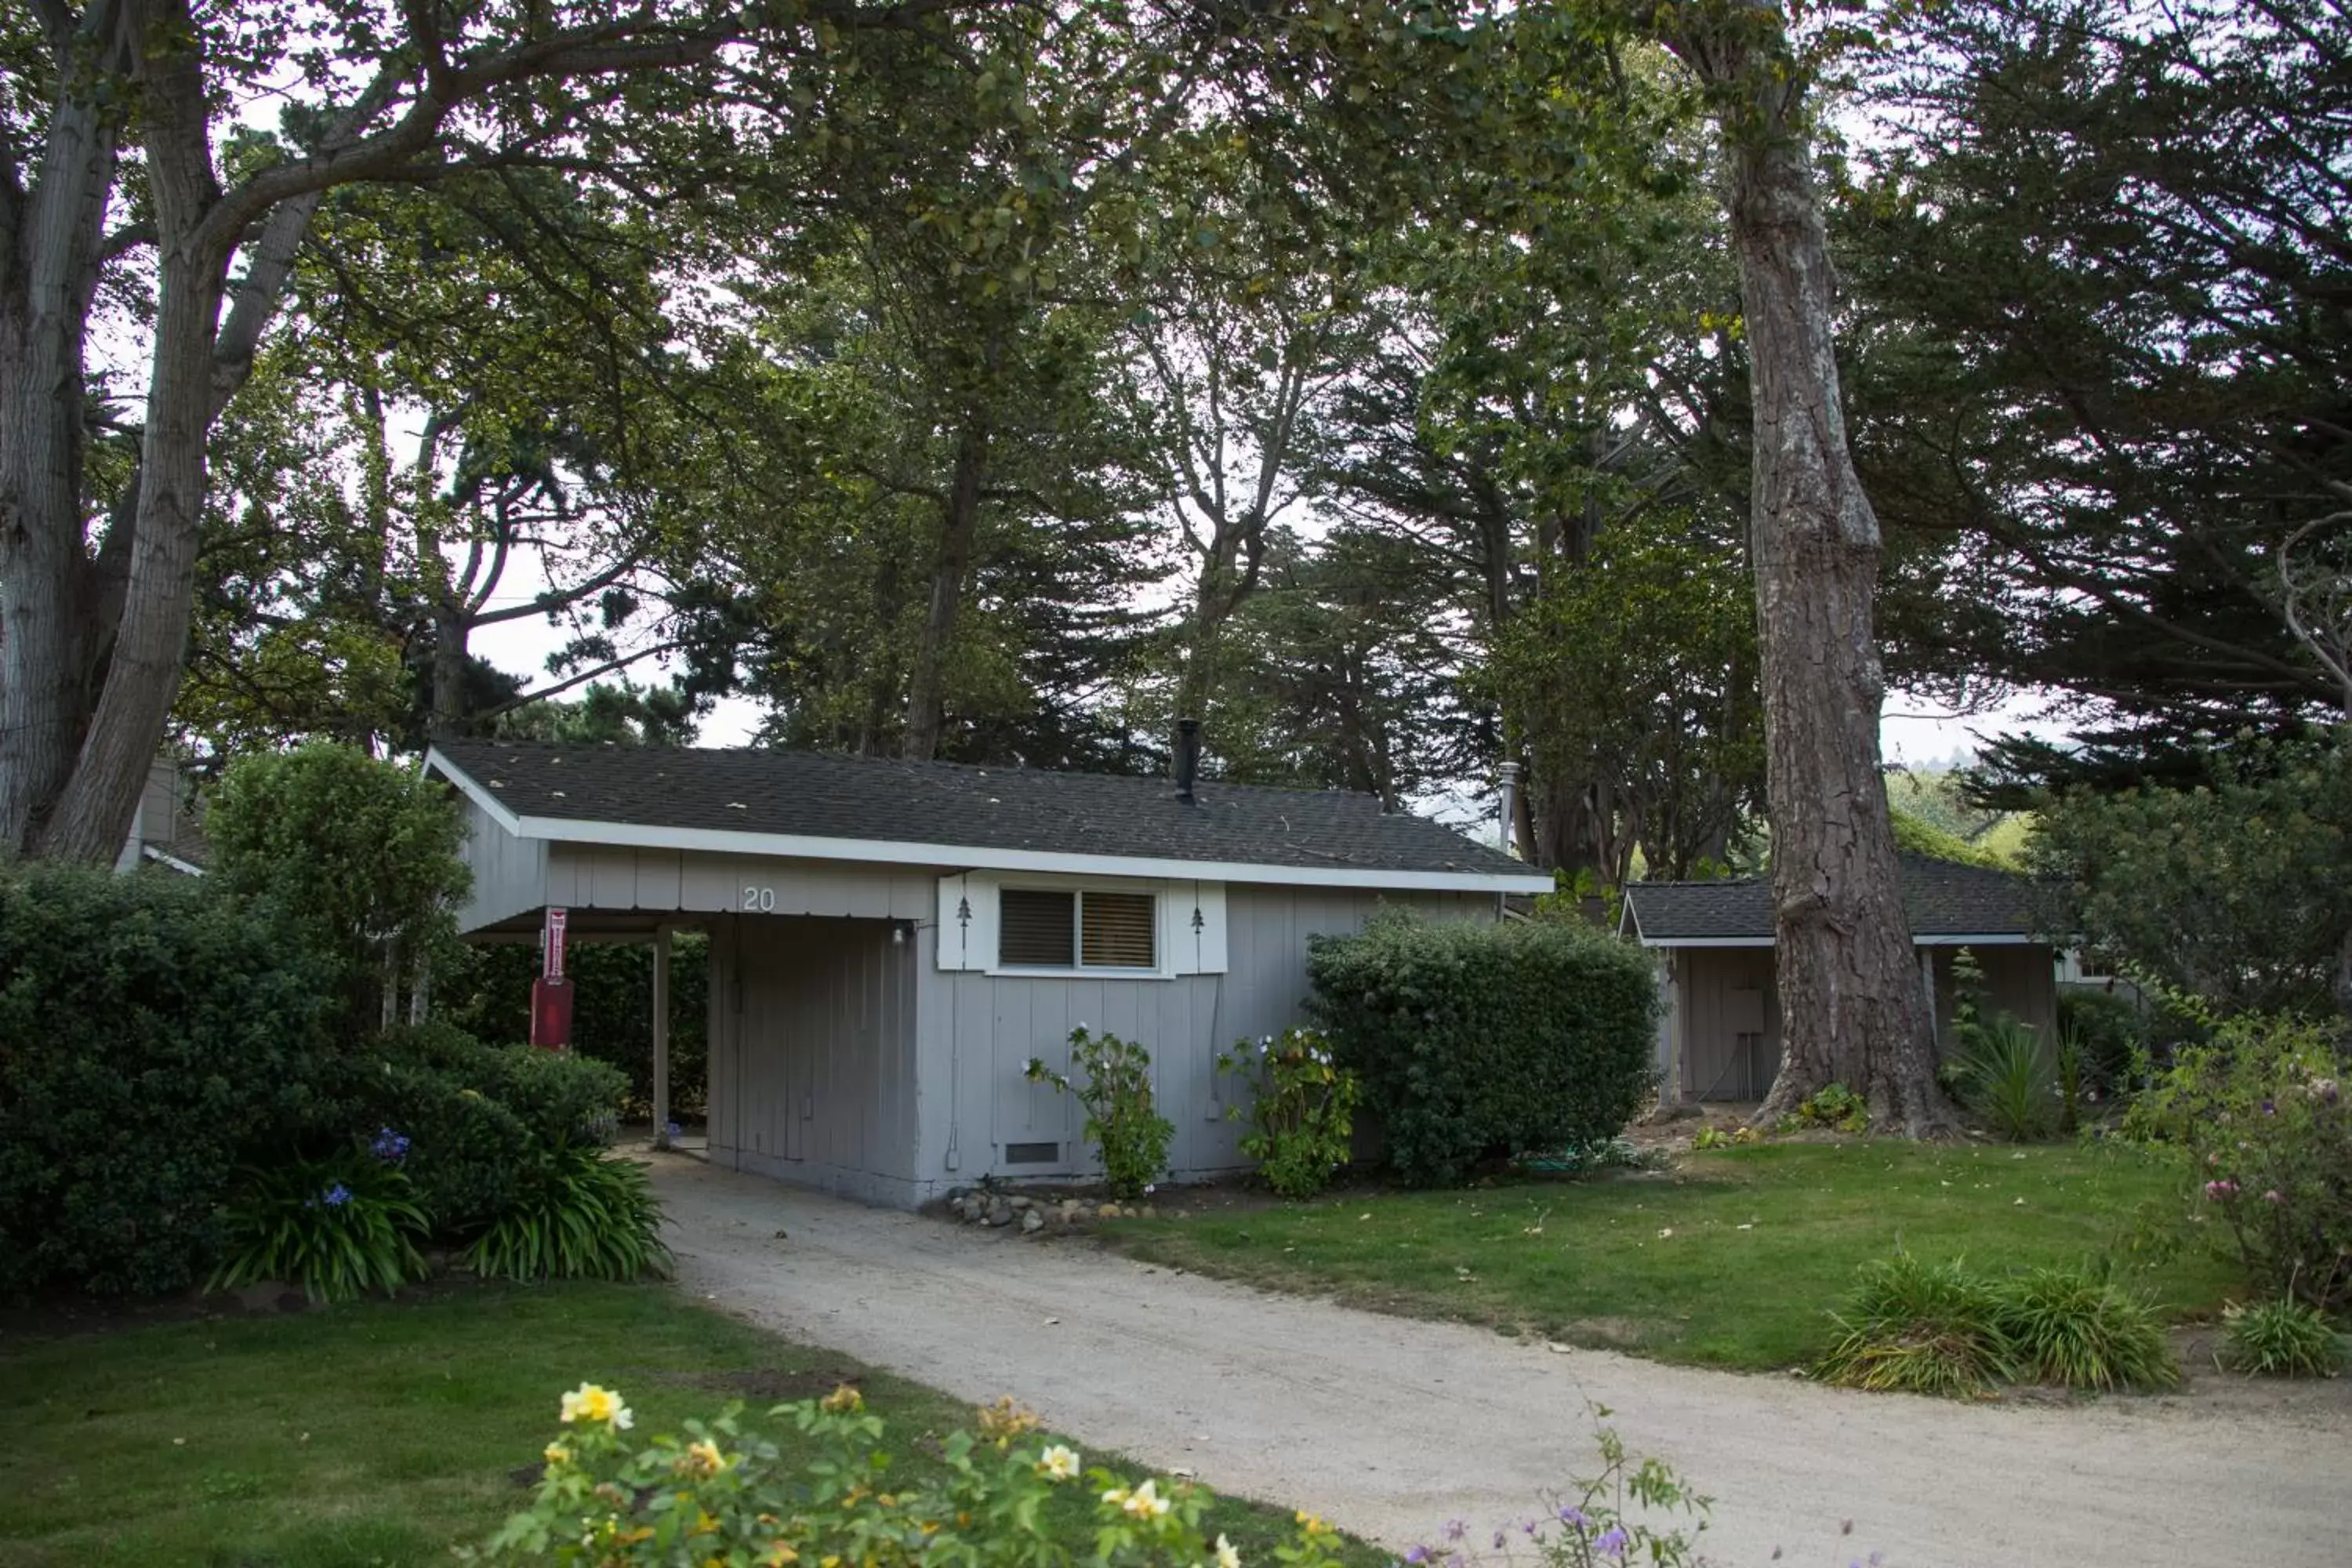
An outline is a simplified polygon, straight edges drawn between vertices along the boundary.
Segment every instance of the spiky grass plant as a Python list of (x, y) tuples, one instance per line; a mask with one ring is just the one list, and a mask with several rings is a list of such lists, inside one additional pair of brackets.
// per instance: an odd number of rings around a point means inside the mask
[(426, 1262), (415, 1244), (430, 1227), (403, 1173), (385, 1164), (342, 1154), (324, 1161), (292, 1161), (271, 1169), (245, 1172), (236, 1197), (223, 1209), (225, 1245), (222, 1263), (208, 1283), (211, 1289), (237, 1289), (269, 1279), (299, 1284), (311, 1300), (331, 1302), (350, 1300), (373, 1289), (390, 1294), (427, 1273)]
[(2035, 1029), (2006, 1015), (1996, 1015), (1992, 1019), (1968, 1027), (1958, 1068), (1964, 1102), (2002, 1138), (2014, 1142), (2030, 1142), (2047, 1135), (2058, 1119), (2060, 1105), (2056, 1090), (2059, 1071), (2052, 1052)]
[(1876, 1391), (1898, 1391), (1961, 1397), (1985, 1397), (2016, 1374), (2011, 1352), (1998, 1325), (1999, 1301), (1991, 1288), (1954, 1261), (1933, 1265), (1900, 1250), (1892, 1258), (1866, 1265), (1843, 1308), (1832, 1315), (1839, 1336), (1816, 1368), (1816, 1375), (1827, 1383)]
[(668, 1273), (672, 1257), (656, 1234), (663, 1218), (642, 1166), (625, 1160), (606, 1158), (594, 1147), (570, 1145), (555, 1149), (528, 1183), (523, 1195), (467, 1248), (466, 1262), (478, 1275), (528, 1281), (572, 1278), (625, 1280)]
[(2226, 1307), (2220, 1358), (2226, 1366), (2250, 1375), (2333, 1377), (2352, 1359), (2352, 1342), (2334, 1329), (2321, 1310), (2287, 1298), (2244, 1306)]
[(1995, 1326), (2007, 1342), (2020, 1377), (2076, 1388), (2102, 1391), (2165, 1389), (2178, 1386), (2180, 1377), (2178, 1361), (2157, 1317), (2148, 1305), (2088, 1268), (2037, 1268), (1998, 1282), (1992, 1288), (1997, 1304)]

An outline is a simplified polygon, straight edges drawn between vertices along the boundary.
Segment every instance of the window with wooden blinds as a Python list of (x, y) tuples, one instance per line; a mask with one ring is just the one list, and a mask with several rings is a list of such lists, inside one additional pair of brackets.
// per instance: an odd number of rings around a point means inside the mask
[(1087, 967), (1155, 969), (1156, 899), (1151, 894), (1090, 892), (1084, 894), (1081, 922), (1082, 963)]
[(1076, 961), (1076, 895), (1068, 891), (1004, 889), (1000, 897), (999, 963), (1007, 967), (1069, 967)]

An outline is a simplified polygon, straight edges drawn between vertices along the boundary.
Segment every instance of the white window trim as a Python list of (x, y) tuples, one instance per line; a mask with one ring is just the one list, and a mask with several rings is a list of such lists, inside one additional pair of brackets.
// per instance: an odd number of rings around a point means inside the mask
[[(1034, 872), (1003, 873), (974, 870), (940, 879), (938, 965), (943, 971), (1000, 977), (1098, 981), (1153, 981), (1225, 973), (1228, 966), (1225, 929), (1227, 901), (1223, 884), (1209, 881), (1123, 879)], [(1001, 892), (1006, 890), (1134, 893), (1153, 898), (1155, 967), (1004, 965), (997, 960), (1001, 948)], [(972, 919), (958, 947), (956, 907), (969, 899)], [(1203, 914), (1203, 930), (1196, 935), (1189, 921), (1195, 907)]]

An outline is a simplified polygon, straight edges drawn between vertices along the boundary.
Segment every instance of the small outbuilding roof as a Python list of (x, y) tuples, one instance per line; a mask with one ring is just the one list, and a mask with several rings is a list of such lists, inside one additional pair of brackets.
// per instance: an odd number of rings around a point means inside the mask
[[(1899, 873), (1906, 917), (1915, 942), (1929, 945), (2018, 944), (2036, 941), (2032, 915), (2032, 888), (2022, 877), (2000, 870), (1906, 854), (1899, 856)], [(1774, 940), (1771, 890), (1767, 879), (1746, 879), (1708, 882), (1635, 882), (1625, 887), (1623, 926), (1647, 946), (1770, 946)]]
[(1254, 868), (1256, 881), (1478, 889), (1501, 892), (1546, 891), (1551, 879), (1430, 818), (1383, 809), (1373, 795), (1198, 782), (1192, 804), (1178, 800), (1171, 780), (760, 749), (689, 749), (447, 740), (434, 746), (427, 762), (509, 831), (524, 837), (919, 864), (1213, 877)]

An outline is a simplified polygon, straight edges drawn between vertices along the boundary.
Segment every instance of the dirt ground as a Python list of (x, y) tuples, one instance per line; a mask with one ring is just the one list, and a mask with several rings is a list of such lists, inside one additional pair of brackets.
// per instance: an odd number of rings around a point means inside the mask
[(1344, 1527), (1402, 1549), (1458, 1517), (1482, 1534), (1527, 1516), (1592, 1466), (1599, 1408), (1635, 1453), (1666, 1459), (1716, 1501), (1705, 1554), (1716, 1563), (1841, 1565), (1883, 1551), (1888, 1568), (2144, 1568), (2149, 1563), (2231, 1560), (2278, 1568), (2341, 1568), (2352, 1496), (2352, 1381), (2286, 1386), (2198, 1376), (2182, 1395), (1974, 1405), (1824, 1389), (1794, 1379), (1676, 1369), (1608, 1352), (1515, 1342), (1479, 1328), (1383, 1316), (1143, 1266), (1086, 1245), (1048, 1245), (836, 1201), (670, 1155), (655, 1160), (655, 1183), (674, 1220), (682, 1288), (733, 1314), (982, 1402), (1011, 1393), (1067, 1435), (1234, 1492), (1318, 1510)]

